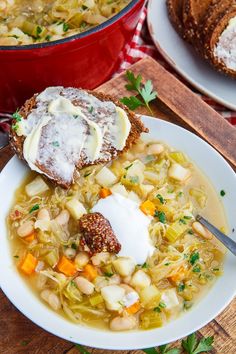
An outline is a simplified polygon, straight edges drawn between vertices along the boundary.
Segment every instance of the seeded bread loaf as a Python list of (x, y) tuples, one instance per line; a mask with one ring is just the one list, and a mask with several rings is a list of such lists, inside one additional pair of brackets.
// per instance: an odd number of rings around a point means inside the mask
[(167, 5), (169, 16), (173, 25), (179, 34), (183, 35), (184, 34), (183, 29), (183, 21), (182, 17), (183, 11), (183, 0), (167, 0)]
[[(109, 162), (128, 149), (136, 142), (142, 132), (148, 132), (140, 119), (131, 111), (117, 100), (106, 94), (72, 88), (54, 87), (47, 89), (40, 94), (34, 96), (25, 103), (18, 113), (18, 119), (14, 119), (10, 135), (10, 143), (17, 155), (28, 163), (31, 168), (44, 175), (63, 187), (67, 188), (73, 183), (78, 170), (86, 166)], [(80, 112), (75, 114), (68, 113), (66, 109)], [(93, 159), (88, 155), (93, 153)], [(34, 151), (36, 144), (38, 150)]]

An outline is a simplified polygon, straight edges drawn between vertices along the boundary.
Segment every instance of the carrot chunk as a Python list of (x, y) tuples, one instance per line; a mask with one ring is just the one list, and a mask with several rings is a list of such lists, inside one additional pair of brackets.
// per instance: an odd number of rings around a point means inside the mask
[(111, 189), (105, 188), (101, 188), (100, 192), (99, 193), (100, 198), (105, 198), (112, 194), (113, 193), (109, 190)]
[(137, 302), (130, 306), (125, 309), (128, 314), (134, 314), (138, 312), (140, 310), (141, 306), (139, 301), (137, 301)]
[(34, 272), (38, 262), (36, 258), (30, 253), (28, 253), (20, 264), (19, 268), (20, 268), (21, 271), (27, 275), (30, 275)]
[(23, 238), (26, 242), (31, 243), (35, 238), (35, 233), (32, 233), (32, 234)]
[(83, 270), (83, 274), (89, 281), (93, 281), (98, 275), (98, 273), (97, 268), (90, 264), (89, 264), (85, 265), (85, 266)]
[(156, 208), (154, 203), (149, 200), (147, 200), (140, 205), (140, 209), (144, 214), (154, 216)]
[(67, 276), (72, 276), (77, 272), (75, 264), (70, 260), (68, 259), (63, 255), (59, 261), (57, 265), (57, 267), (59, 271)]

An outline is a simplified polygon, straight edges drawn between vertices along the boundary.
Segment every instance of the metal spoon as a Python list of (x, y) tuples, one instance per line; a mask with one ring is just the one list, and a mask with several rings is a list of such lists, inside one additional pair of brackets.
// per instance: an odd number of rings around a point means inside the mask
[(224, 244), (226, 248), (228, 248), (236, 257), (236, 242), (231, 239), (231, 238), (227, 236), (214, 226), (201, 216), (199, 215), (197, 215), (196, 220), (199, 222), (209, 230), (214, 236)]

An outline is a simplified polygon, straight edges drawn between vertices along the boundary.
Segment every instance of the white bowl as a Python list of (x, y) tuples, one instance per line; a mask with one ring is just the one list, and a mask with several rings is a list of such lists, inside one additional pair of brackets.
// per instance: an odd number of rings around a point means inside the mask
[[(225, 260), (224, 273), (214, 285), (203, 299), (189, 311), (174, 321), (161, 328), (147, 331), (138, 331), (114, 333), (74, 324), (52, 311), (38, 299), (36, 295), (29, 289), (25, 282), (16, 271), (10, 249), (10, 245), (8, 240), (5, 219), (12, 203), (14, 192), (21, 182), (28, 171), (27, 167), (14, 156), (0, 174), (0, 194), (1, 198), (0, 209), (0, 233), (1, 237), (0, 252), (0, 284), (4, 292), (11, 302), (26, 316), (35, 323), (49, 332), (67, 340), (93, 347), (116, 350), (147, 348), (172, 342), (189, 334), (204, 326), (220, 313), (230, 302), (236, 293), (235, 271), (236, 267), (236, 258), (228, 252)], [(218, 193), (223, 189), (227, 192), (222, 200), (226, 213), (230, 230), (236, 229), (235, 207), (236, 195), (236, 176), (232, 169), (214, 149), (198, 137), (182, 128), (164, 121), (144, 116), (142, 118), (145, 124), (150, 130), (150, 136), (157, 140), (161, 140), (174, 147), (186, 153), (206, 175), (212, 183)], [(235, 239), (236, 235), (231, 235)]]

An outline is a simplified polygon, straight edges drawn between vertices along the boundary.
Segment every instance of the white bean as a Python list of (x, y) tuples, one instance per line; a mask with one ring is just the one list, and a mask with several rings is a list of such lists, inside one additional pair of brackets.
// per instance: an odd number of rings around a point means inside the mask
[(151, 144), (147, 149), (147, 154), (150, 155), (157, 155), (161, 154), (164, 150), (164, 149), (163, 145), (159, 144)]
[(24, 223), (19, 227), (18, 226), (17, 232), (18, 236), (23, 237), (25, 237), (31, 235), (34, 231), (34, 223), (31, 219), (30, 221), (27, 221)]
[(64, 252), (65, 256), (70, 259), (74, 258), (76, 255), (76, 250), (72, 248), (68, 247), (70, 248), (66, 248), (66, 250)]
[(87, 295), (91, 295), (94, 291), (94, 284), (89, 281), (85, 278), (81, 276), (79, 276), (75, 278), (75, 282), (78, 288), (83, 294)]
[(70, 216), (69, 212), (66, 210), (62, 210), (55, 219), (56, 222), (61, 226), (63, 226), (67, 224), (69, 220)]
[(193, 222), (192, 227), (194, 232), (195, 232), (200, 236), (206, 239), (212, 239), (212, 234), (200, 223), (196, 221), (197, 222)]
[(131, 330), (137, 327), (137, 321), (136, 317), (132, 316), (122, 317), (118, 316), (118, 317), (113, 318), (110, 323), (110, 329), (114, 331), (120, 331)]
[(60, 299), (59, 298), (56, 294), (51, 291), (47, 289), (46, 289), (42, 291), (40, 295), (41, 295), (42, 299), (47, 302), (50, 306), (51, 307), (56, 311), (57, 310), (61, 307)]
[(77, 269), (80, 269), (84, 267), (89, 261), (89, 257), (87, 252), (79, 252), (76, 257), (75, 260), (75, 264)]
[(107, 252), (100, 252), (102, 253), (98, 253), (91, 258), (92, 263), (96, 266), (101, 266), (99, 265), (103, 264), (107, 263), (110, 257), (110, 254)]
[(50, 216), (48, 210), (45, 208), (43, 208), (39, 210), (37, 217), (38, 220), (49, 221), (50, 221)]

